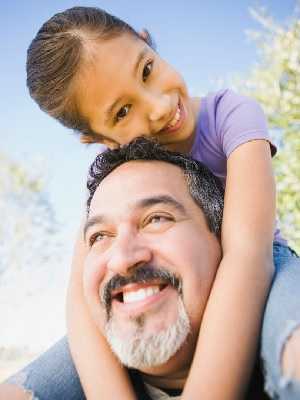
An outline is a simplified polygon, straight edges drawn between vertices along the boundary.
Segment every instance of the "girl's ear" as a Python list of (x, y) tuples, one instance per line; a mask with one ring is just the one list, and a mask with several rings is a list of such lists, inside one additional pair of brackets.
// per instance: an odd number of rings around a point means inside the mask
[(150, 36), (148, 31), (145, 29), (141, 29), (143, 30), (139, 32), (139, 37), (143, 40), (147, 42), (148, 42), (149, 36)]
[(154, 50), (156, 49), (156, 46), (154, 41), (151, 35), (148, 30), (144, 28), (143, 30), (139, 32), (139, 37), (144, 41)]

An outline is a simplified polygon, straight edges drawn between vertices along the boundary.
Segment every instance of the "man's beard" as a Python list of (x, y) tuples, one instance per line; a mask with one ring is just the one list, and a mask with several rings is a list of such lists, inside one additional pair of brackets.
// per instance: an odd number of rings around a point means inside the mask
[[(190, 331), (190, 322), (182, 299), (181, 286), (181, 281), (173, 274), (163, 269), (157, 269), (150, 266), (142, 266), (135, 271), (132, 276), (126, 277), (114, 276), (106, 286), (101, 296), (102, 302), (105, 306), (107, 314), (107, 321), (105, 327), (105, 332), (106, 338), (112, 349), (122, 364), (130, 368), (140, 369), (158, 366), (167, 362), (181, 347), (185, 342)], [(179, 293), (177, 305), (177, 319), (173, 324), (157, 333), (145, 336), (144, 331), (144, 321), (147, 317), (147, 312), (131, 320), (132, 323), (136, 324), (136, 328), (133, 334), (125, 339), (120, 332), (118, 322), (111, 312), (111, 300), (110, 291), (130, 283), (142, 282), (144, 283), (153, 281), (155, 279), (160, 279), (166, 284), (173, 286)]]

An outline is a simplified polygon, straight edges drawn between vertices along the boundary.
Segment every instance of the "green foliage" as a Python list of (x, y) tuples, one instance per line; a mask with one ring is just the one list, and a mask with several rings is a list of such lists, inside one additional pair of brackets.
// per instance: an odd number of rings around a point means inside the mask
[(60, 253), (60, 241), (58, 240), (59, 228), (55, 218), (54, 212), (45, 189), (45, 169), (42, 162), (37, 163), (32, 160), (31, 162), (27, 160), (26, 165), (24, 163), (15, 161), (5, 155), (0, 153), (0, 216), (1, 220), (0, 231), (0, 276), (5, 273), (10, 275), (21, 271), (28, 271), (35, 268), (41, 269), (54, 262), (57, 263), (58, 257)]
[(41, 176), (36, 176), (31, 173), (24, 168), (21, 164), (14, 161), (10, 159), (5, 155), (0, 153), (0, 164), (1, 168), (0, 181), (0, 193), (6, 192), (9, 186), (11, 191), (17, 192), (25, 189), (31, 192), (38, 192), (42, 191), (44, 184), (43, 180)]
[(269, 124), (274, 141), (278, 144), (279, 150), (274, 162), (277, 185), (278, 200), (277, 202), (282, 232), (294, 249), (300, 253), (300, 17), (297, 10), (287, 24), (279, 25), (262, 9), (251, 10), (252, 15), (261, 25), (261, 30), (257, 32), (248, 32), (249, 36), (257, 42), (260, 58), (258, 64), (254, 67), (245, 83), (241, 86), (246, 94), (256, 98), (263, 107), (269, 120)]

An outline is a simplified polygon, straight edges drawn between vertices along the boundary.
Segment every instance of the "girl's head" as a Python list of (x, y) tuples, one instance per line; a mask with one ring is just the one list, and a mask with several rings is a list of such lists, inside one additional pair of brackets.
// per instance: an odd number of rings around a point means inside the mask
[(138, 136), (155, 136), (161, 143), (171, 145), (187, 141), (193, 132), (195, 125), (195, 108), (188, 96), (185, 84), (180, 75), (164, 61), (159, 56), (152, 48), (149, 35), (145, 32), (139, 34), (128, 24), (98, 8), (82, 7), (75, 7), (55, 15), (41, 27), (28, 49), (27, 68), (27, 84), (31, 95), (42, 109), (65, 125), (81, 133), (81, 140), (86, 143), (101, 142), (111, 147), (124, 144)]

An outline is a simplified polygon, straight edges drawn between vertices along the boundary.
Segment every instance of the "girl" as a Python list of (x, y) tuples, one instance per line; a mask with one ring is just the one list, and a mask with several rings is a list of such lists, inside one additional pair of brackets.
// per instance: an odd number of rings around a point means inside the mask
[[(100, 9), (76, 7), (57, 14), (44, 24), (29, 47), (27, 64), (28, 84), (31, 95), (42, 109), (68, 127), (79, 132), (82, 143), (102, 143), (111, 148), (119, 147), (140, 135), (154, 137), (169, 149), (188, 153), (206, 164), (226, 185), (222, 238), (223, 256), (204, 316), (192, 367), (182, 393), (182, 399), (238, 399), (244, 395), (254, 362), (263, 311), (273, 274), (273, 248), (276, 271), (281, 271), (283, 264), (289, 263), (289, 270), (298, 276), (289, 280), (287, 293), (294, 293), (292, 283), (299, 279), (299, 272), (295, 267), (299, 262), (276, 229), (274, 236), (275, 204), (275, 192), (271, 161), (275, 149), (268, 136), (265, 118), (260, 108), (254, 101), (226, 90), (201, 98), (191, 98), (182, 77), (154, 51), (147, 31), (140, 34), (124, 22)], [(80, 232), (76, 248), (69, 289), (67, 312), (69, 344), (87, 399), (134, 399), (135, 395), (125, 372), (115, 359), (90, 317), (84, 301), (82, 289), (82, 272), (85, 249)], [(282, 369), (280, 362), (283, 356), (284, 373), (288, 372), (291, 362), (288, 351), (290, 345), (284, 345), (297, 327), (296, 306), (292, 310), (279, 303), (279, 290), (276, 285), (278, 275), (272, 290), (264, 322), (262, 341), (262, 354), (265, 363), (269, 393), (280, 395), (283, 388), (280, 380)], [(57, 387), (52, 386), (49, 398), (81, 399), (81, 389)], [(36, 383), (27, 383), (41, 400), (46, 398), (45, 387), (40, 395)], [(74, 381), (74, 371), (64, 371), (64, 383)], [(287, 331), (285, 325), (287, 319), (294, 319), (296, 323)], [(285, 385), (284, 398), (289, 400), (291, 385)], [(299, 340), (291, 343), (299, 349)], [(286, 318), (280, 312), (280, 305), (285, 311)], [(278, 327), (286, 331), (283, 338)], [(67, 346), (63, 341), (64, 355)], [(111, 382), (112, 372), (116, 378)], [(276, 311), (281, 318), (275, 316)]]

